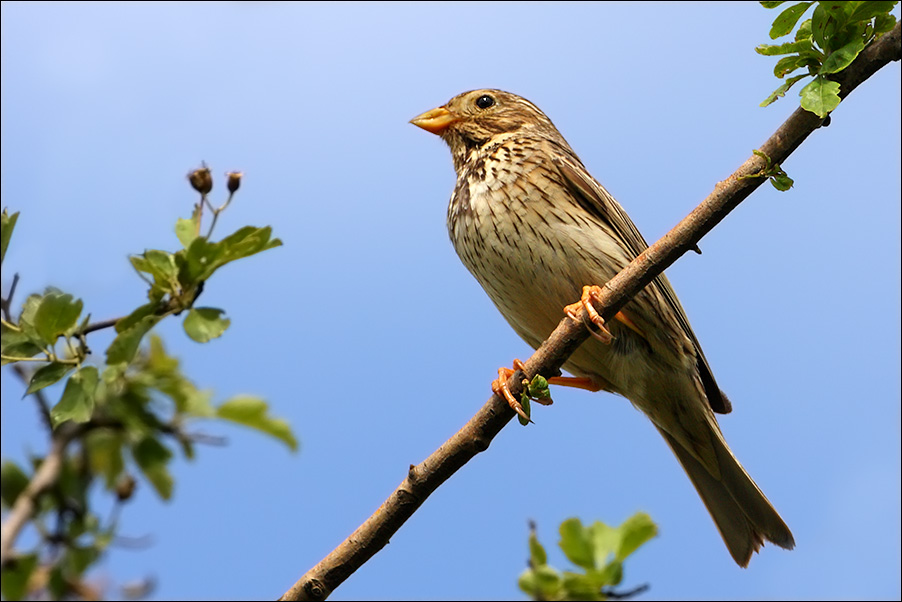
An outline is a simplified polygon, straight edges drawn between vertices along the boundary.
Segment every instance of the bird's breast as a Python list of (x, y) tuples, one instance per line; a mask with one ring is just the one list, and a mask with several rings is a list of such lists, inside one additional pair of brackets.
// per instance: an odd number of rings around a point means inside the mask
[[(467, 168), (461, 171), (449, 206), (448, 224), (451, 240), (463, 263), (476, 278), (501, 312), (521, 336), (534, 346), (540, 344), (563, 317), (563, 307), (579, 298), (582, 285), (590, 283), (604, 283), (628, 261), (623, 248), (578, 205), (563, 185), (558, 172), (551, 163), (524, 151), (501, 146), (478, 160), (468, 162)], [(599, 260), (613, 257), (613, 262)]]

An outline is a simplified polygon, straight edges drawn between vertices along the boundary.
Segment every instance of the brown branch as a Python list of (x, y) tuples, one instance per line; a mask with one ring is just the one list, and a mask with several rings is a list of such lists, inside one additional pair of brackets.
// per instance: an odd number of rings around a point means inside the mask
[[(436, 488), (478, 453), (487, 449), (493, 438), (515, 415), (504, 400), (494, 395), (466, 425), (419, 465), (410, 467), (408, 475), (377, 511), (320, 562), (306, 573), (282, 596), (281, 600), (322, 600), (384, 546), (392, 536)], [(754, 176), (765, 168), (765, 160), (754, 154), (728, 178), (716, 185), (714, 190), (704, 201), (665, 236), (646, 250), (603, 287), (603, 295), (595, 307), (605, 319), (610, 319), (636, 294), (688, 250), (693, 250), (700, 239), (768, 178)], [(525, 365), (527, 374), (557, 375), (568, 357), (590, 335), (581, 320), (575, 321), (565, 318)], [(901, 60), (900, 24), (873, 43), (844, 71), (834, 78), (842, 85), (840, 95), (843, 99), (857, 86), (890, 61)], [(782, 163), (824, 120), (799, 107), (759, 149), (775, 163)], [(508, 383), (515, 396), (519, 398), (523, 374), (517, 372)]]
[(26, 487), (17, 497), (9, 513), (0, 530), (0, 566), (6, 567), (13, 557), (11, 553), (13, 544), (21, 531), (34, 514), (40, 496), (55, 486), (59, 478), (65, 455), (65, 451), (70, 442), (82, 433), (83, 427), (72, 423), (63, 425), (53, 434), (50, 450), (37, 469)]

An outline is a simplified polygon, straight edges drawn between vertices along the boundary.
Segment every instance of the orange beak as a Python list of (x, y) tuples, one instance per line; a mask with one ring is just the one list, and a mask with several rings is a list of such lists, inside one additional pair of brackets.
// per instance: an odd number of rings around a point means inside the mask
[(416, 117), (409, 122), (433, 134), (440, 135), (451, 125), (459, 121), (459, 117), (442, 106), (426, 112)]

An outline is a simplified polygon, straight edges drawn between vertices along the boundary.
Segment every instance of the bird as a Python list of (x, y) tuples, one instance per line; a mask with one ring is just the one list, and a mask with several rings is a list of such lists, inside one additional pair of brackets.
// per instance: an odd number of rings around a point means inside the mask
[[(703, 501), (735, 562), (744, 568), (766, 540), (788, 550), (796, 545), (790, 529), (728, 447), (714, 413), (730, 413), (732, 404), (719, 388), (686, 315), (667, 277), (660, 275), (627, 303), (615, 318), (605, 323), (590, 305), (602, 286), (649, 246), (623, 208), (591, 174), (552, 122), (535, 104), (518, 95), (495, 89), (479, 89), (458, 94), (445, 104), (413, 118), (411, 123), (441, 138), (450, 148), (456, 181), (447, 210), (447, 228), (456, 253), (518, 335), (534, 348), (538, 348), (566, 314), (577, 320), (577, 310), (583, 306), (590, 315), (594, 336), (587, 339), (562, 366), (571, 376), (548, 380), (553, 383), (607, 391), (626, 398), (650, 419), (670, 447)], [(492, 389), (504, 394), (503, 377), (513, 371), (502, 369)], [(510, 406), (516, 410), (519, 403), (506, 392)]]

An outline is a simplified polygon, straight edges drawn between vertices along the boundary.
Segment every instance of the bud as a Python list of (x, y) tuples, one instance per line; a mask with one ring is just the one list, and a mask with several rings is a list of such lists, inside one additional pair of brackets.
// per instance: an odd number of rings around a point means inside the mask
[(187, 176), (191, 185), (195, 190), (203, 195), (209, 194), (212, 189), (213, 185), (212, 177), (209, 169), (205, 166), (201, 168), (193, 171)]
[(228, 178), (227, 183), (227, 188), (230, 193), (233, 194), (239, 189), (243, 172), (229, 172), (226, 174)]
[(136, 486), (136, 482), (133, 476), (126, 473), (120, 477), (116, 484), (115, 490), (116, 490), (117, 499), (121, 502), (129, 500), (132, 496)]

